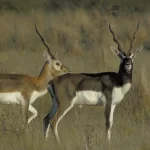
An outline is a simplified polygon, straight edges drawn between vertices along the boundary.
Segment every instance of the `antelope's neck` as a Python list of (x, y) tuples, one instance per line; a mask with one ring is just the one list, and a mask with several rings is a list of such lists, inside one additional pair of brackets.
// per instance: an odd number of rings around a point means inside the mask
[(122, 83), (122, 85), (124, 85), (128, 83), (132, 84), (132, 70), (129, 72), (126, 71), (123, 66), (120, 66), (118, 73)]
[(51, 74), (49, 70), (46, 66), (47, 65), (44, 65), (39, 75), (36, 79), (36, 85), (39, 92), (47, 90), (47, 88), (48, 82), (54, 78), (52, 74)]

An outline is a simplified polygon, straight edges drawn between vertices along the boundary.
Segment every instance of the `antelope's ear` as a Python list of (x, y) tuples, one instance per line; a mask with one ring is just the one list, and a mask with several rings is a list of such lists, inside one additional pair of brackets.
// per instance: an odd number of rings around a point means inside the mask
[(112, 46), (110, 46), (111, 51), (116, 55), (120, 57), (120, 59), (125, 58), (124, 54), (114, 47)]
[(47, 61), (50, 62), (51, 62), (52, 58), (50, 56), (45, 50), (43, 53), (43, 54)]
[(131, 53), (129, 57), (133, 59), (134, 57), (135, 59), (136, 54), (140, 52), (144, 49), (144, 46), (139, 47), (134, 53)]
[(144, 46), (139, 47), (137, 50), (136, 50), (134, 54), (136, 54), (140, 52), (144, 49)]

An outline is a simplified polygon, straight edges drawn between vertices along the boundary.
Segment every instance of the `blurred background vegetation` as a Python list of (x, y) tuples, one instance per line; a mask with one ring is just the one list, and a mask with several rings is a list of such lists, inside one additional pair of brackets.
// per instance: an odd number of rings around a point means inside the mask
[(150, 8), (149, 7), (150, 1), (148, 0), (25, 0), (27, 1), (23, 0), (0, 0), (0, 10), (7, 11), (9, 10), (19, 12), (25, 12), (30, 11), (33, 9), (42, 9), (46, 11), (50, 11), (55, 10), (53, 11), (58, 11), (62, 9), (71, 8), (71, 9), (82, 8), (90, 10), (95, 9), (95, 8), (100, 10), (101, 11), (106, 11), (104, 12), (113, 11), (120, 11), (139, 12), (147, 11), (145, 10)]

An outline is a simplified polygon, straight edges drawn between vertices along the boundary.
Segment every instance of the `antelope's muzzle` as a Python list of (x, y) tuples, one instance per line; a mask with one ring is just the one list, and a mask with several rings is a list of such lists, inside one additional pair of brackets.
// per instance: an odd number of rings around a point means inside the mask
[(67, 73), (70, 72), (71, 72), (70, 69), (63, 65), (62, 68), (63, 72)]

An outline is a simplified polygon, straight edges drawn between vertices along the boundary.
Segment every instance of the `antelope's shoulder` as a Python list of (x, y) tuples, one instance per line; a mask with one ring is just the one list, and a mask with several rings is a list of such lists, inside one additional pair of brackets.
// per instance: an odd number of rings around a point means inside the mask
[(122, 100), (124, 96), (129, 90), (131, 86), (131, 83), (127, 83), (122, 86), (116, 87), (113, 88), (112, 93), (112, 99), (114, 103), (118, 103)]
[(114, 91), (116, 95), (118, 93), (116, 92), (122, 93), (124, 95), (128, 92), (131, 87), (131, 83), (127, 83), (121, 86), (115, 87), (113, 89), (113, 93)]

